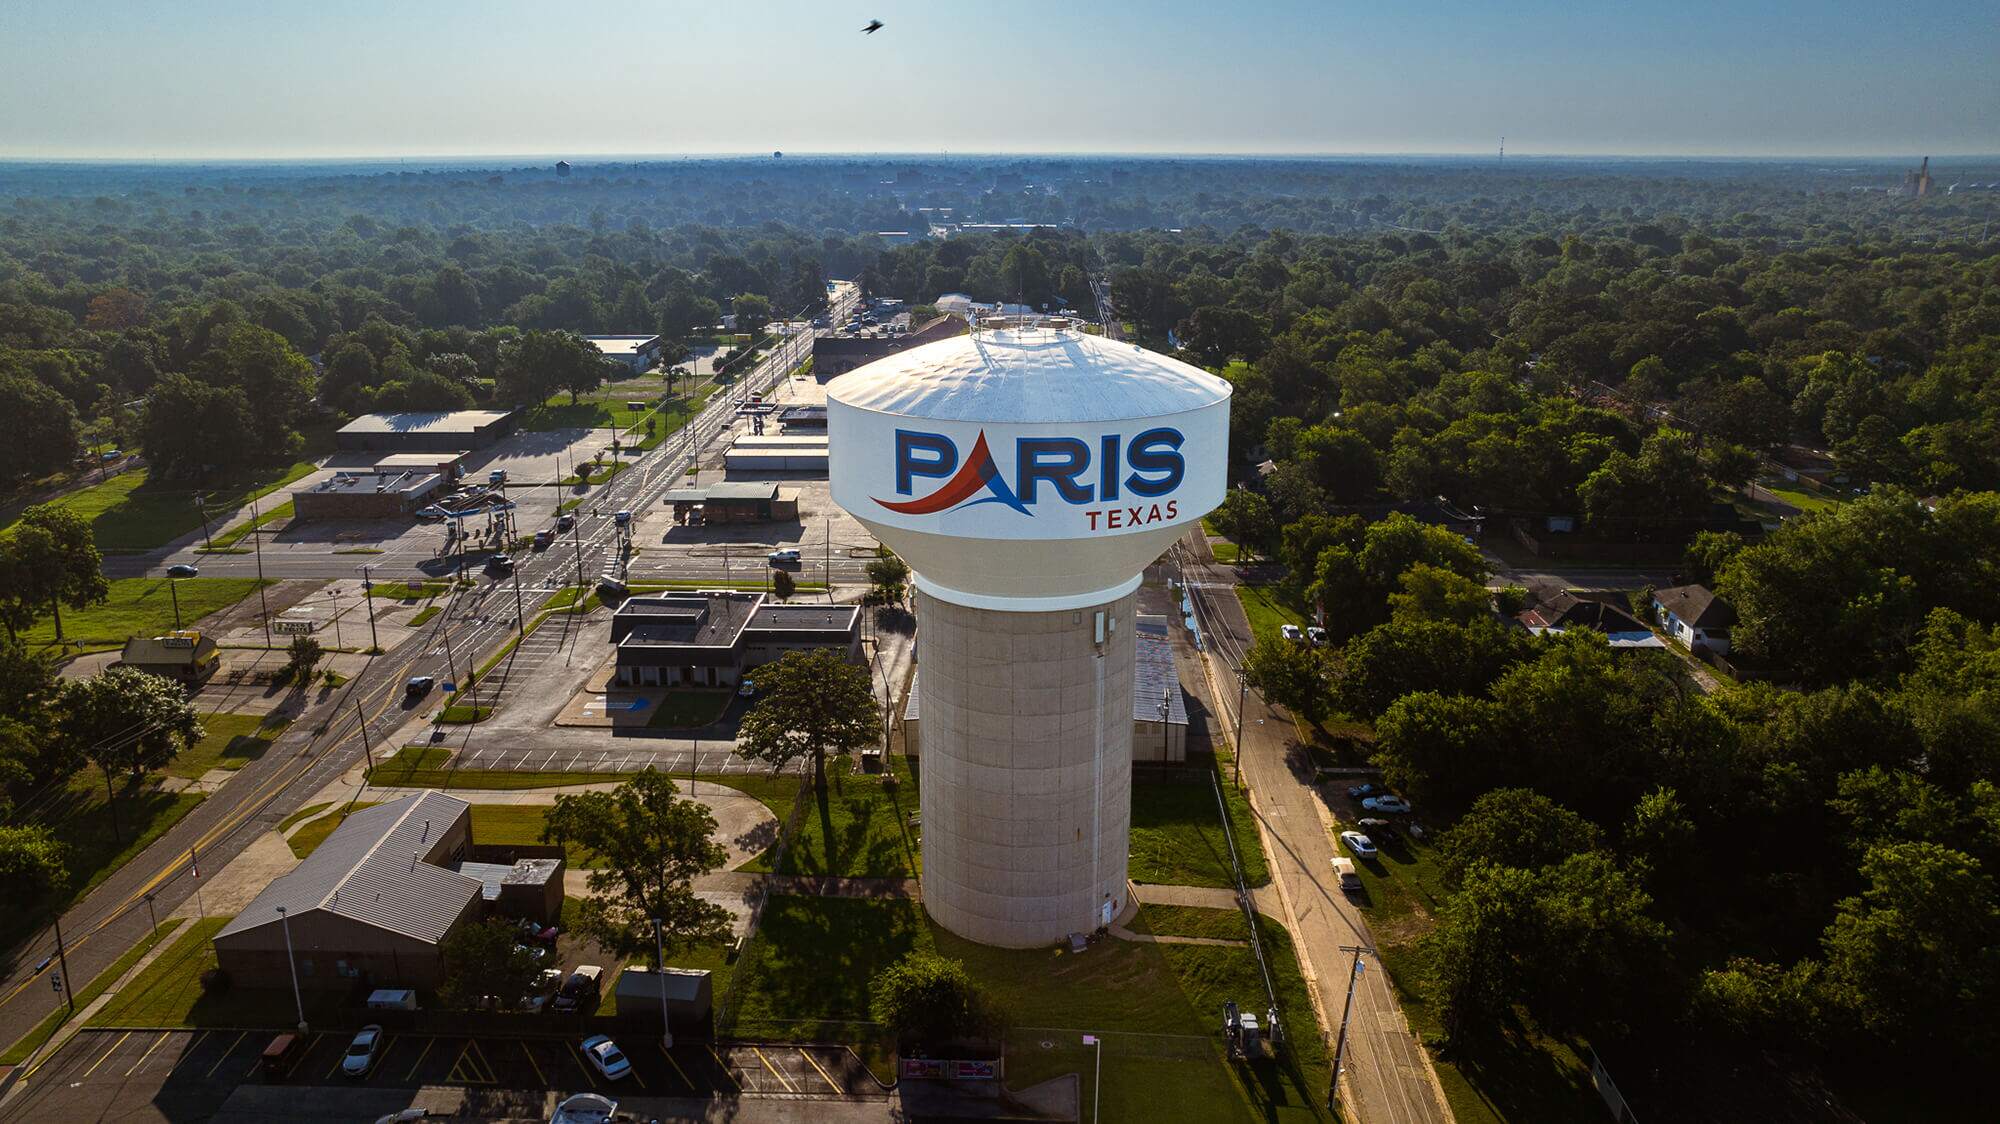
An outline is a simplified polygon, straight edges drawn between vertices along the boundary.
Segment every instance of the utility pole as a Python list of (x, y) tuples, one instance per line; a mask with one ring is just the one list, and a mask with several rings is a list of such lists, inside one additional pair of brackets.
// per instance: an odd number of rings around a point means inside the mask
[(1247, 677), (1239, 666), (1237, 673), (1239, 684), (1239, 699), (1235, 717), (1234, 771), (1236, 785), (1241, 788), (1241, 771), (1244, 748), (1242, 742), (1243, 717), (1247, 696)]
[(371, 641), (371, 650), (379, 650), (380, 646), (377, 636), (375, 615), (373, 607), (371, 566), (363, 565), (358, 568), (363, 576), (364, 598), (367, 604)]
[(440, 630), (448, 662), (448, 669), (455, 683), (457, 677), (455, 666), (455, 661), (450, 644), (448, 622), (451, 598), (448, 597), (445, 609), (439, 614)]
[(512, 581), (516, 603), (517, 615), (517, 635), (523, 638), (525, 637), (525, 629), (524, 612), (519, 578), (518, 567), (512, 572)]
[(273, 646), (271, 634), (267, 595), (261, 558), (261, 535), (257, 526), (260, 518), (257, 506), (257, 499), (253, 495), (251, 503), (253, 517), (250, 526), (250, 533), (255, 554), (260, 602), (267, 651)]
[(205, 495), (197, 492), (194, 496), (194, 502), (203, 523), (204, 539), (204, 549), (213, 550), (210, 533), (210, 525), (204, 502)]
[(157, 940), (158, 932), (158, 924), (154, 904), (156, 894), (149, 892), (142, 896), (148, 908), (149, 918), (153, 937)]
[(827, 537), (825, 555), (824, 579), (826, 596), (829, 604), (833, 603), (833, 583), (831, 573), (831, 556), (832, 540), (831, 521), (830, 516), (826, 519)]
[(359, 730), (364, 742), (364, 750), (369, 770), (372, 771), (374, 764), (372, 756), (372, 743), (369, 736), (367, 716), (362, 707), (361, 701), (358, 696), (354, 699), (359, 723)]
[(54, 928), (57, 946), (57, 956), (62, 975), (64, 990), (71, 1014), (75, 1014), (75, 1005), (73, 993), (73, 978), (67, 965), (65, 945), (60, 928), (60, 916), (54, 918)]
[(1340, 946), (1342, 951), (1350, 951), (1353, 955), (1349, 983), (1345, 998), (1330, 1081), (1327, 1103), (1329, 1110), (1337, 1110), (1338, 1084), (1344, 1061), (1344, 1052), (1347, 1036), (1350, 1013), (1356, 985), (1364, 969), (1361, 956), (1364, 951), (1372, 953), (1372, 949), (1361, 946)]
[(178, 605), (177, 584), (178, 579), (170, 577), (169, 582), (175, 620), (175, 627), (178, 632), (182, 627), (182, 619)]

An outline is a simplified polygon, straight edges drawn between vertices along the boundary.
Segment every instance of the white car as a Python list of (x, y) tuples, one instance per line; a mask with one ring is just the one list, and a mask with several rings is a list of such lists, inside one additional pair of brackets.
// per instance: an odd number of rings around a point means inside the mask
[(1363, 808), (1370, 811), (1394, 814), (1412, 812), (1410, 803), (1398, 796), (1386, 795), (1378, 797), (1372, 797), (1362, 801)]
[(580, 1048), (585, 1056), (597, 1071), (608, 1080), (617, 1080), (629, 1076), (632, 1071), (630, 1062), (609, 1036), (599, 1035), (584, 1040)]
[(560, 987), (566, 975), (560, 968), (549, 968), (542, 971), (531, 993), (523, 999), (522, 1008), (528, 1011), (540, 1011), (547, 1005)]
[(1358, 831), (1342, 831), (1340, 838), (1350, 851), (1358, 858), (1371, 859), (1377, 857), (1377, 848), (1368, 836)]
[(1286, 623), (1281, 626), (1281, 635), (1286, 641), (1299, 642), (1305, 638), (1302, 631), (1297, 625)]
[(349, 1077), (364, 1077), (373, 1066), (379, 1054), (384, 1038), (384, 1029), (379, 1025), (368, 1025), (361, 1029), (352, 1040), (342, 1060), (341, 1066), (343, 1074)]
[(1323, 646), (1327, 643), (1328, 635), (1325, 628), (1318, 626), (1309, 626), (1306, 631), (1308, 641), (1315, 647)]

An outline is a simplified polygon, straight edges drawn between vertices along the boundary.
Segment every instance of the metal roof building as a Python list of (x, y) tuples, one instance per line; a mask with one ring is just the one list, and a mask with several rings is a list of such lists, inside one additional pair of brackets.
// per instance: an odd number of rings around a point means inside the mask
[(512, 431), (515, 419), (513, 411), (483, 410), (463, 410), (444, 412), (414, 412), (361, 415), (341, 428), (336, 435), (337, 447), (348, 450), (429, 451), (460, 451), (485, 447)]
[(213, 938), (218, 962), (237, 986), (284, 988), (290, 980), (285, 931), (287, 926), (301, 988), (348, 988), (358, 979), (434, 988), (443, 978), (439, 942), (481, 907), (482, 881), (447, 868), (465, 859), (471, 846), (469, 803), (438, 792), (425, 792), (354, 812), (294, 870), (272, 882)]

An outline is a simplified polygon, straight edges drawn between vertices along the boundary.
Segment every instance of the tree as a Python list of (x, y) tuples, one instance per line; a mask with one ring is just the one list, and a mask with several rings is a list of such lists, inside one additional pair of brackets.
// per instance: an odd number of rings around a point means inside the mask
[(886, 547), (881, 547), (879, 557), (867, 563), (866, 574), (871, 585), (870, 599), (878, 603), (889, 604), (900, 604), (906, 595), (906, 585), (910, 576), (910, 567)]
[(650, 768), (610, 791), (559, 795), (545, 818), (542, 839), (591, 853), (596, 864), (586, 879), (591, 896), (580, 903), (577, 927), (622, 956), (646, 955), (655, 949), (653, 920), (660, 920), (663, 940), (669, 949), (683, 949), (725, 940), (731, 928), (727, 910), (696, 897), (690, 882), (722, 866), (726, 852), (712, 840), (717, 826), (710, 812), (698, 802), (676, 798), (676, 785), (664, 775)]
[(1380, 625), (1347, 642), (1336, 662), (1333, 680), (1333, 702), (1340, 710), (1358, 717), (1375, 718), (1402, 696), (1423, 691), (1474, 693), (1484, 690), (1509, 667), (1528, 656), (1532, 643), (1521, 629), (1499, 622), (1489, 614), (1462, 626), (1449, 621), (1407, 616)]
[(58, 735), (68, 751), (99, 766), (104, 772), (107, 792), (107, 810), (117, 835), (116, 796), (113, 786), (114, 772), (125, 771), (135, 779), (148, 770), (161, 766), (205, 736), (198, 715), (177, 683), (133, 668), (113, 667), (91, 678), (65, 682), (56, 705)]
[(71, 464), (78, 448), (79, 428), (75, 406), (51, 387), (18, 376), (0, 376), (0, 415), (9, 419), (11, 438), (0, 446), (0, 478), (10, 480), (47, 475)]
[(772, 586), (774, 595), (781, 601), (789, 600), (796, 591), (796, 582), (789, 571), (780, 569), (772, 571)]
[(732, 308), (737, 332), (750, 334), (753, 338), (760, 334), (772, 319), (772, 308), (769, 300), (760, 294), (742, 293), (732, 299)]
[(529, 950), (521, 946), (516, 928), (504, 919), (492, 918), (459, 926), (448, 935), (439, 947), (444, 963), (444, 977), (438, 993), (444, 1007), (470, 1009), (480, 1006), (485, 998), (491, 995), (501, 1010), (516, 1010), (537, 985), (543, 967)]
[(945, 1046), (969, 1035), (991, 1030), (992, 1016), (988, 1000), (960, 961), (917, 949), (880, 972), (872, 982), (870, 1009), (873, 1020), (889, 1029), (901, 1047)]
[(38, 825), (0, 826), (0, 893), (17, 908), (35, 908), (66, 889), (70, 879), (64, 846), (45, 827)]
[(1239, 561), (1248, 562), (1260, 553), (1268, 554), (1270, 544), (1277, 530), (1270, 503), (1263, 495), (1243, 488), (1231, 488), (1223, 502), (1208, 518), (1216, 529), (1236, 543), (1239, 549)]
[(289, 654), (285, 673), (290, 682), (302, 689), (309, 685), (314, 670), (326, 654), (321, 644), (312, 636), (300, 635), (293, 637), (289, 647)]
[(211, 385), (237, 388), (254, 407), (251, 421), (257, 443), (254, 454), (259, 460), (290, 456), (301, 440), (292, 428), (309, 407), (317, 383), (311, 363), (282, 335), (250, 323), (236, 323), (222, 329), (222, 343), (202, 356), (195, 366), (195, 373)]
[(1483, 863), (1534, 870), (1560, 863), (1568, 857), (1597, 849), (1600, 835), (1593, 823), (1530, 789), (1510, 788), (1489, 791), (1478, 798), (1464, 816), (1445, 833), (1439, 844), (1443, 870), (1452, 882), (1462, 881), (1471, 867)]
[(1391, 621), (1433, 620), (1462, 625), (1493, 617), (1492, 596), (1483, 584), (1461, 575), (1421, 561), (1405, 570), (1398, 579), (1399, 591), (1388, 596)]
[(62, 640), (61, 608), (65, 605), (77, 610), (107, 600), (110, 586), (102, 571), (102, 559), (89, 524), (73, 509), (51, 503), (29, 507), (20, 516), (6, 549), (12, 573), (25, 602), (48, 606), (53, 615), (57, 642)]
[(1329, 667), (1324, 649), (1266, 633), (1258, 637), (1244, 660), (1243, 673), (1249, 684), (1268, 700), (1283, 706), (1307, 722), (1318, 723), (1330, 714)]
[(815, 789), (826, 790), (826, 756), (845, 754), (877, 742), (881, 736), (881, 715), (866, 669), (847, 662), (835, 651), (820, 649), (788, 652), (778, 660), (757, 669), (758, 700), (744, 716), (739, 727), (737, 752), (747, 758), (764, 760), (779, 768), (807, 754), (812, 758)]
[(534, 330), (500, 344), (495, 393), (499, 401), (516, 404), (539, 405), (558, 391), (568, 390), (574, 405), (580, 394), (601, 386), (607, 374), (606, 360), (593, 344), (574, 331)]
[(156, 382), (140, 419), (140, 440), (156, 478), (186, 480), (201, 479), (213, 469), (224, 470), (250, 462), (256, 439), (250, 400), (238, 388), (212, 386), (180, 374), (167, 374)]

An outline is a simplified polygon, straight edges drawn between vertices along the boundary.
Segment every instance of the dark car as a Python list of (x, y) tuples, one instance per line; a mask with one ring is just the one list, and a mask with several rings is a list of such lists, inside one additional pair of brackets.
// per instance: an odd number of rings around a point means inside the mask
[(196, 578), (200, 572), (196, 566), (189, 564), (175, 564), (167, 567), (166, 574), (171, 578)]
[(575, 516), (571, 513), (566, 512), (559, 515), (556, 526), (557, 531), (568, 531), (575, 525)]
[(493, 555), (486, 564), (488, 570), (500, 574), (512, 573), (515, 564), (509, 555), (502, 553)]
[(406, 695), (411, 698), (418, 698), (427, 694), (435, 684), (434, 676), (423, 675), (410, 678), (406, 683)]
[(1385, 794), (1387, 790), (1384, 786), (1371, 783), (1365, 783), (1360, 785), (1348, 787), (1345, 794), (1351, 799), (1361, 799)]

